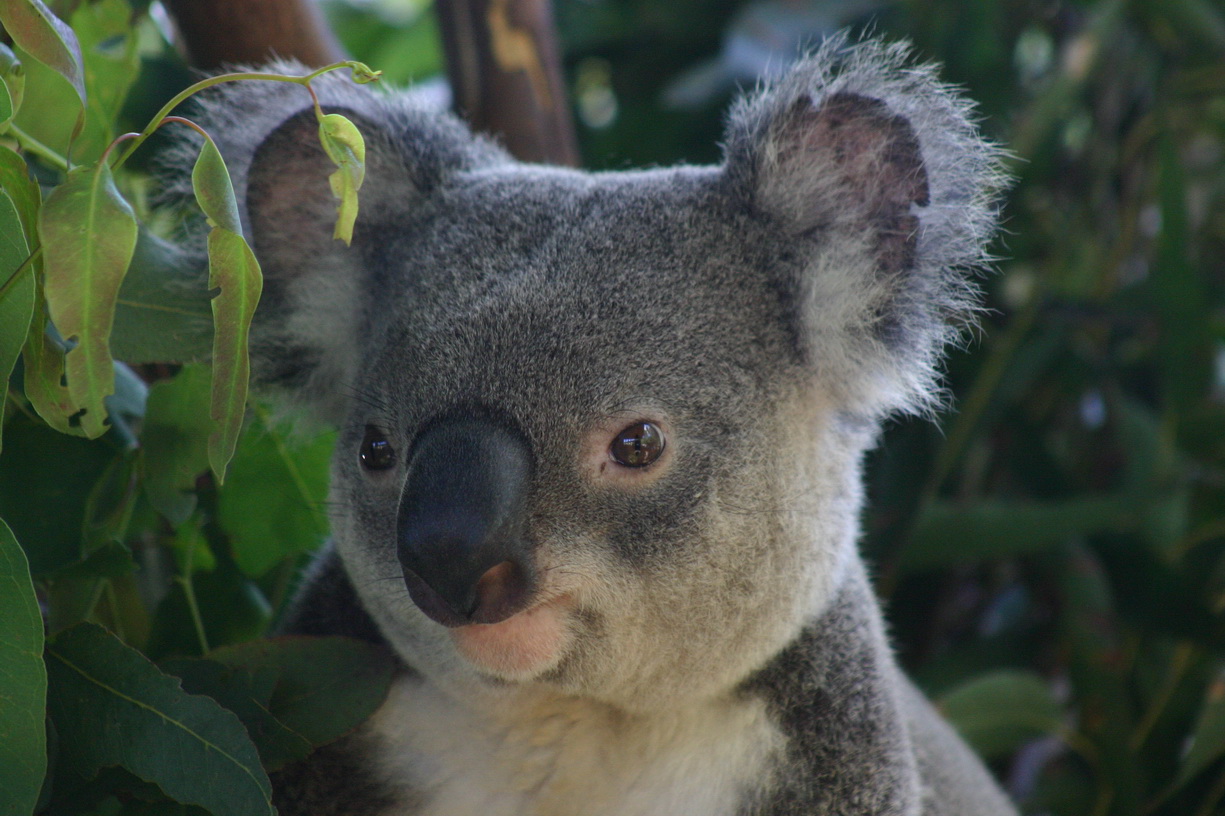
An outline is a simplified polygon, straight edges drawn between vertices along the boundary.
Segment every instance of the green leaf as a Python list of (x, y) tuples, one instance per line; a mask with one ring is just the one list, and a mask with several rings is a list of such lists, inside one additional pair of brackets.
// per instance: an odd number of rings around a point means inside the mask
[(293, 762), (306, 758), (314, 748), (309, 741), (284, 725), (267, 708), (275, 675), (269, 683), (265, 677), (255, 676), (246, 670), (231, 667), (207, 658), (173, 658), (160, 663), (161, 670), (182, 678), (184, 689), (190, 693), (209, 696), (239, 717), (260, 754), (261, 761), (266, 771), (273, 772)]
[(1206, 695), (1191, 734), (1190, 740), (1173, 786), (1174, 790), (1187, 783), (1225, 754), (1225, 676), (1218, 676), (1208, 686)]
[(4, 450), (0, 457), (0, 513), (25, 547), (33, 575), (40, 578), (78, 560), (83, 556), (83, 533), (86, 523), (85, 509), (96, 486), (119, 454), (108, 441), (91, 441), (57, 432), (42, 422), (18, 413), (6, 425)]
[(17, 208), (27, 242), (32, 251), (37, 241), (36, 228), (37, 216), (41, 203), (41, 192), (37, 183), (30, 178), (28, 167), (25, 161), (19, 154), (4, 146), (0, 146), (0, 186), (10, 197)]
[(13, 97), (4, 78), (0, 75), (0, 132), (4, 129), (12, 118), (15, 112), (15, 105)]
[(141, 228), (132, 261), (120, 291), (111, 341), (113, 355), (130, 363), (181, 363), (206, 360), (212, 340), (212, 316), (205, 276), (197, 267), (198, 260)]
[(899, 567), (905, 572), (1040, 552), (1048, 549), (1072, 536), (1097, 532), (1134, 529), (1140, 521), (1134, 503), (1122, 496), (1087, 494), (1064, 500), (1039, 501), (983, 500), (970, 505), (940, 501), (931, 502), (919, 516), (907, 546), (902, 551)]
[(151, 386), (146, 408), (146, 418), (141, 431), (141, 450), (145, 472), (144, 487), (151, 503), (176, 527), (188, 518), (196, 506), (195, 484), (198, 476), (208, 468), (207, 441), (213, 425), (208, 413), (210, 378), (208, 370), (204, 366), (190, 365), (183, 368), (173, 379), (160, 381)]
[(221, 290), (212, 302), (214, 319), (213, 368), (210, 414), (214, 427), (208, 441), (208, 458), (219, 484), (224, 482), (227, 466), (233, 456), (244, 418), (249, 380), (249, 333), (251, 321), (262, 291), (262, 276), (258, 262), (242, 235), (216, 226), (208, 235), (208, 251), (210, 263), (210, 286)]
[(47, 765), (45, 715), (46, 708), (47, 676), (43, 661), (43, 624), (25, 556), (8, 526), (0, 519), (0, 702), (0, 797), (5, 813), (24, 814), (32, 812), (38, 799)]
[(71, 84), (80, 100), (82, 112), (86, 103), (86, 94), (83, 65), (79, 43), (71, 28), (55, 16), (41, 0), (7, 0), (0, 4), (0, 22), (16, 44), (40, 62), (56, 71)]
[[(26, 270), (19, 279), (10, 284), (7, 292), (0, 296), (0, 410), (5, 405), (10, 375), (24, 344), (34, 312), (35, 282), (32, 268)], [(28, 249), (16, 205), (6, 192), (0, 190), (0, 286), (8, 281), (28, 256)]]
[(1016, 750), (1024, 742), (1039, 736), (1059, 733), (1062, 729), (1062, 710), (1042, 678), (1031, 673), (1015, 671), (999, 671), (978, 677), (948, 693), (939, 702), (939, 708), (950, 722), (977, 752), (987, 757), (1006, 755)]
[(109, 340), (119, 289), (134, 252), (138, 229), (133, 211), (115, 187), (109, 167), (103, 161), (95, 165), (73, 169), (47, 199), (39, 216), (39, 235), (44, 248), (45, 294), (52, 320), (62, 335), (77, 344), (66, 353), (65, 364), (68, 392), (85, 434), (93, 439), (106, 431), (104, 398), (114, 392), (114, 372)]
[(129, 91), (140, 70), (136, 27), (132, 25), (132, 6), (125, 0), (103, 0), (77, 5), (69, 20), (79, 39), (83, 61), (86, 92), (86, 119), (83, 131), (74, 144), (73, 155), (90, 158), (101, 154), (116, 135), (118, 119)]
[(40, 296), (36, 298), (34, 317), (23, 349), (24, 393), (41, 418), (51, 427), (63, 434), (83, 435), (82, 428), (71, 424), (69, 420), (75, 412), (72, 400), (64, 381), (65, 353), (61, 345), (48, 334), (44, 299)]
[(58, 734), (62, 764), (87, 779), (106, 766), (119, 765), (144, 780), (157, 784), (166, 794), (181, 803), (198, 805), (211, 811), (236, 816), (272, 814), (270, 782), (259, 764), (258, 754), (237, 717), (208, 698), (186, 694), (175, 679), (163, 674), (151, 662), (101, 628), (83, 623), (56, 636), (46, 648), (49, 682), (49, 710)]
[(11, 96), (13, 111), (19, 110), (24, 96), (25, 76), (24, 67), (12, 50), (0, 42), (0, 76)]
[(237, 234), (242, 234), (237, 205), (230, 176), (222, 158), (213, 140), (206, 136), (192, 171), (192, 183), (194, 195), (210, 226), (222, 228)]
[(248, 576), (259, 576), (286, 557), (315, 550), (327, 535), (326, 515), (322, 510), (327, 495), (328, 467), (335, 438), (332, 433), (309, 437), (290, 437), (253, 419), (240, 437), (227, 482), (218, 492), (218, 521), (230, 538), (237, 563)]
[(208, 439), (208, 460), (219, 482), (223, 484), (227, 466), (233, 455), (244, 417), (249, 380), (249, 329), (262, 289), (262, 276), (258, 262), (242, 234), (237, 205), (229, 173), (212, 139), (206, 136), (192, 173), (193, 188), (197, 201), (213, 228), (208, 235), (209, 287), (221, 290), (212, 301), (214, 324), (212, 359), (213, 372), (210, 414), (214, 427)]
[(395, 661), (385, 649), (344, 637), (286, 637), (267, 640), (258, 640), (214, 650), (203, 659), (168, 660), (163, 669), (184, 678), (184, 687), (195, 693), (209, 694), (239, 715), (259, 749), (267, 769), (274, 770), (308, 755), (313, 748), (326, 745), (353, 731), (383, 703), (395, 672)]
[(365, 170), (365, 144), (361, 134), (351, 121), (339, 114), (327, 114), (320, 119), (319, 132), (321, 143), (329, 157), (339, 168), (329, 176), (329, 182), (333, 195), (339, 200), (338, 215), (333, 236), (351, 244), (353, 229), (358, 211), (358, 193), (364, 180)]

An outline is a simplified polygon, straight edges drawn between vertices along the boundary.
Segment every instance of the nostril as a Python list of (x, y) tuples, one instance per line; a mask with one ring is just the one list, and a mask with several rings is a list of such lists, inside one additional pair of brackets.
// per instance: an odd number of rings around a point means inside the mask
[(457, 614), (436, 590), (414, 572), (408, 569), (403, 569), (403, 576), (405, 585), (413, 602), (423, 613), (436, 622), (448, 627), (462, 626), (470, 622), (462, 614)]
[(528, 583), (521, 568), (515, 562), (507, 560), (499, 563), (489, 569), (478, 579), (475, 589), (475, 604), (469, 612), (469, 618), (476, 623), (495, 623), (510, 617), (522, 609), (528, 600)]

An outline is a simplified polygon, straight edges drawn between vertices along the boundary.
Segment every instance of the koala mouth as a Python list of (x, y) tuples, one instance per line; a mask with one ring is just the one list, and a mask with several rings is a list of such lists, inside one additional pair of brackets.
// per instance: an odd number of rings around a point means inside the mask
[(503, 679), (516, 680), (537, 676), (553, 668), (560, 662), (570, 637), (567, 620), (574, 601), (569, 595), (562, 595), (519, 612), (495, 623), (473, 623), (452, 628), (448, 631), (458, 652), (478, 668)]

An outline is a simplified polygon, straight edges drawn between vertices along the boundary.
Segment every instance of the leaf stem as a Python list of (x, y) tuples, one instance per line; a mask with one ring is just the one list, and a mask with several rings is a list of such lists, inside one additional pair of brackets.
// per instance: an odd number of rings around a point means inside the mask
[(63, 172), (67, 172), (69, 168), (69, 163), (67, 159), (23, 130), (14, 123), (10, 122), (8, 129), (16, 138), (22, 148), (38, 156)]
[(207, 78), (195, 83), (174, 96), (163, 106), (117, 160), (113, 169), (117, 169), (132, 155), (149, 136), (159, 128), (165, 118), (177, 107), (194, 94), (213, 86), (223, 83), (244, 80), (262, 80), (288, 82), (307, 86), (311, 80), (325, 73), (342, 68), (348, 67), (356, 73), (369, 70), (364, 64), (350, 60), (335, 63), (318, 69), (304, 76), (290, 76), (267, 72), (240, 72), (223, 74)]
[(184, 560), (183, 573), (177, 579), (183, 588), (185, 598), (201, 650), (201, 654), (207, 654), (210, 649), (196, 597), (194, 591), (193, 572), (195, 548), (201, 536), (197, 534), (192, 536), (188, 545), (187, 554)]

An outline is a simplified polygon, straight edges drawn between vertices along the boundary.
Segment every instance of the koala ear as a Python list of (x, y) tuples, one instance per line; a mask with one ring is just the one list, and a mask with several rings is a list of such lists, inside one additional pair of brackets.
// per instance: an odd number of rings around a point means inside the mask
[[(353, 120), (366, 142), (366, 172), (351, 246), (332, 238), (337, 206), (327, 179), (336, 168), (321, 147), (311, 97), (300, 85), (266, 81), (226, 83), (200, 101), (193, 115), (215, 139), (234, 180), (245, 230), (264, 271), (264, 288), (251, 336), (254, 378), (331, 422), (340, 419), (346, 409), (362, 345), (369, 330), (374, 274), (381, 273), (384, 286), (394, 285), (385, 271), (374, 268), (389, 236), (402, 232), (414, 213), (457, 171), (506, 160), (502, 151), (474, 137), (451, 116), (408, 94), (381, 95), (334, 72), (311, 82), (325, 113), (340, 113)], [(181, 187), (195, 153), (188, 145), (171, 154)], [(308, 70), (289, 62), (273, 65), (272, 70), (301, 75)]]
[(1002, 182), (998, 150), (977, 135), (968, 103), (935, 79), (932, 66), (909, 67), (907, 47), (869, 42), (848, 47), (845, 38), (834, 38), (774, 85), (741, 102), (729, 118), (725, 172), (741, 202), (776, 236), (777, 258), (800, 258), (781, 274), (797, 305), (798, 335), (825, 388), (853, 412), (877, 415), (896, 410), (927, 410), (939, 403), (938, 366), (946, 343), (955, 340), (973, 310), (977, 295), (968, 273), (988, 260), (984, 249), (995, 224), (994, 197)]

